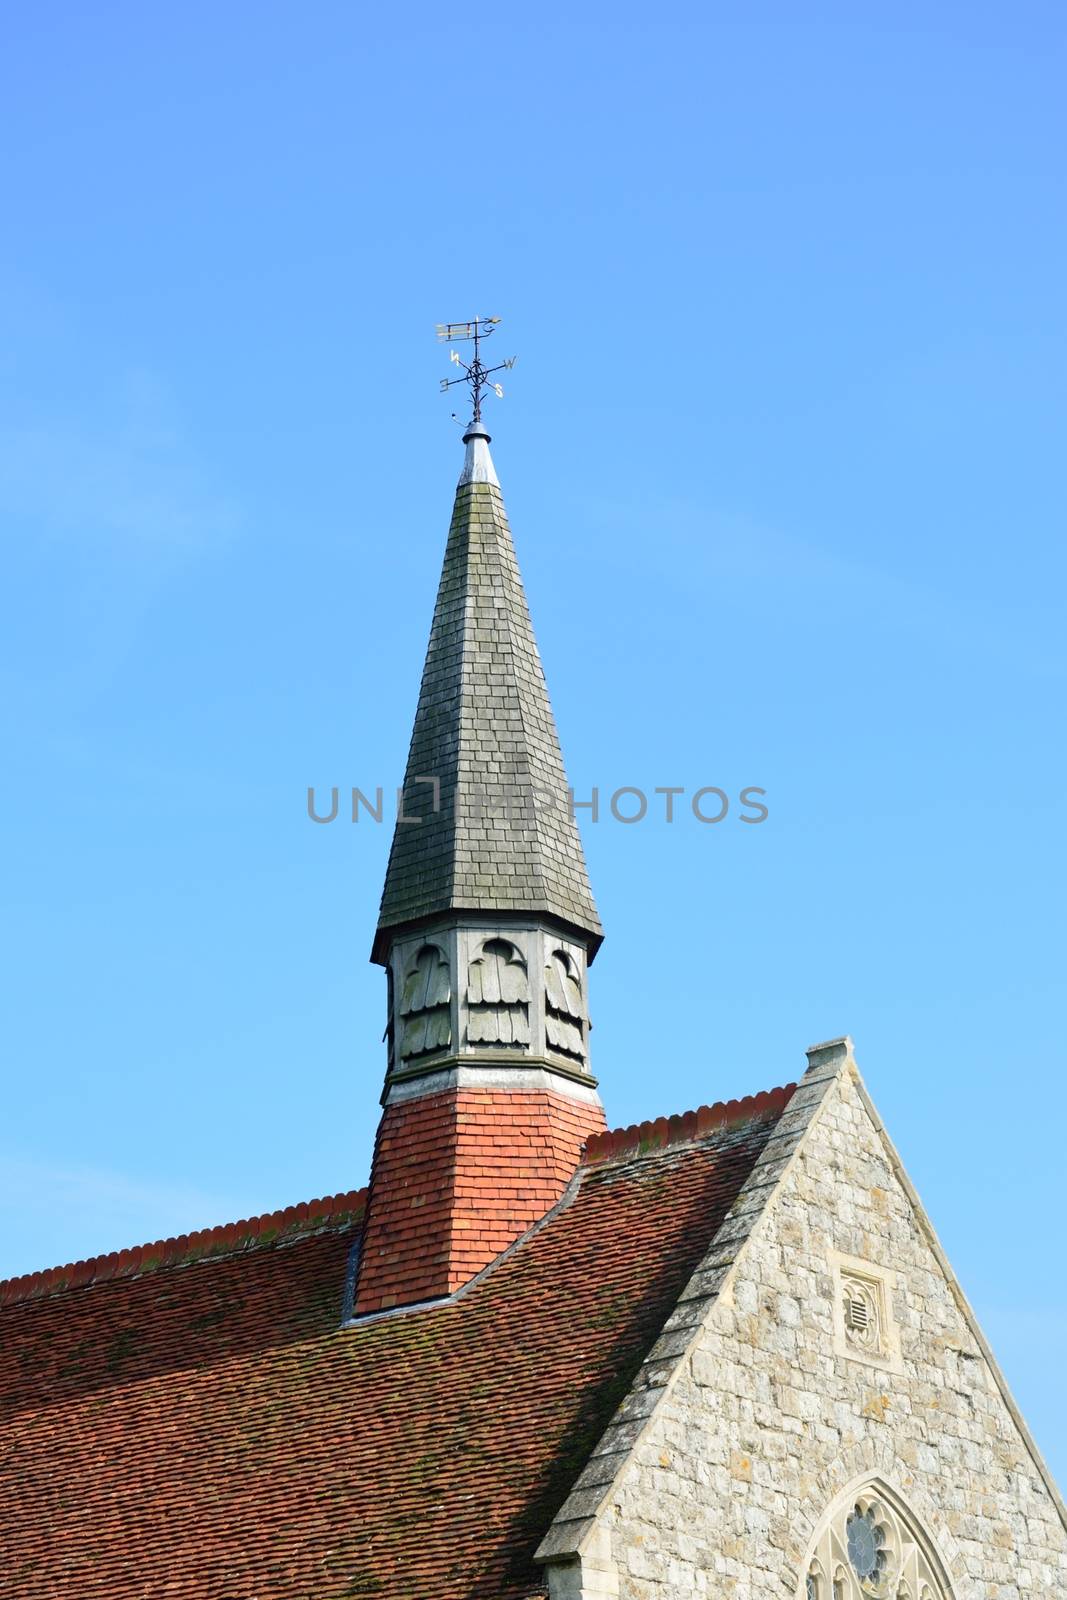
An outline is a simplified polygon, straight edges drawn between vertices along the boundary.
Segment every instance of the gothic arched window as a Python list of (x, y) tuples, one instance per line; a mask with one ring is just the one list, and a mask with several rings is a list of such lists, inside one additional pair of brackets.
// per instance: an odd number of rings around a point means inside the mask
[(824, 1572), (833, 1574), (829, 1600), (910, 1600), (917, 1595), (923, 1600), (952, 1600), (945, 1580), (938, 1575), (931, 1546), (895, 1497), (874, 1483), (849, 1496), (827, 1515), (815, 1541), (798, 1590), (798, 1600), (824, 1600)]

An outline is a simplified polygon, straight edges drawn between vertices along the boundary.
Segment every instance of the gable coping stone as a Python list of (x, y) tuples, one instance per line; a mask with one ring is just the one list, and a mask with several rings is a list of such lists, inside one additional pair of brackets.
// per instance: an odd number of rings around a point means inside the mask
[[(535, 1559), (551, 1567), (580, 1564), (595, 1544), (599, 1517), (610, 1500), (615, 1484), (652, 1422), (660, 1402), (685, 1370), (685, 1357), (694, 1346), (709, 1312), (736, 1272), (759, 1220), (766, 1214), (771, 1190), (778, 1190), (787, 1170), (795, 1163), (830, 1089), (846, 1077), (855, 1087), (893, 1171), (992, 1376), (1005, 1405), (1066, 1529), (1067, 1509), (1056, 1484), (1022, 1416), (918, 1196), (855, 1064), (852, 1040), (848, 1036), (808, 1049), (809, 1067), (741, 1191), (729, 1216), (684, 1290), (631, 1387), (536, 1552)], [(777, 1168), (777, 1177), (769, 1184), (769, 1174)]]
[[(786, 1172), (795, 1161), (826, 1095), (845, 1073), (855, 1071), (852, 1040), (847, 1036), (815, 1046), (807, 1052), (810, 1066), (798, 1085), (780, 1102), (781, 1116), (776, 1130), (781, 1148), (763, 1149), (727, 1218), (675, 1306), (687, 1303), (686, 1333), (668, 1331), (671, 1316), (646, 1358), (631, 1387), (534, 1555), (545, 1565), (572, 1564), (581, 1560), (596, 1534), (597, 1520), (609, 1499), (616, 1481), (650, 1424), (661, 1400), (684, 1370), (685, 1359), (698, 1338), (708, 1312), (734, 1276), (755, 1227)], [(610, 1477), (599, 1463), (614, 1462)], [(734, 1247), (724, 1257), (724, 1242)]]

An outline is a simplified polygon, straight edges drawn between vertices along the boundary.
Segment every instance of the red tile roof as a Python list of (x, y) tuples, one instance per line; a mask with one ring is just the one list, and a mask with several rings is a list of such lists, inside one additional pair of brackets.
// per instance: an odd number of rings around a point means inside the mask
[(386, 1600), (524, 1600), (542, 1585), (532, 1553), (756, 1161), (789, 1095), (785, 1091), (747, 1102), (650, 1149), (622, 1133), (605, 1136), (569, 1199), (453, 1301), (425, 1310), (339, 1327), (359, 1196), (343, 1197), (314, 1230), (284, 1228), (268, 1242), (240, 1224), (227, 1255), (188, 1260), (180, 1240), (152, 1270), (92, 1270), (80, 1288), (38, 1285), (0, 1311), (0, 1561), (4, 1593), (20, 1600), (333, 1600), (364, 1595)]
[(796, 1088), (794, 1083), (737, 1100), (702, 1106), (694, 1111), (648, 1121), (622, 1129), (609, 1130), (593, 1135), (587, 1142), (584, 1153), (584, 1164), (591, 1165), (610, 1160), (616, 1160), (699, 1138), (760, 1116), (780, 1116)]
[(0, 1281), (0, 1307), (62, 1291), (123, 1278), (130, 1278), (165, 1266), (183, 1265), (233, 1254), (266, 1243), (283, 1242), (327, 1226), (345, 1226), (362, 1220), (368, 1192), (366, 1188), (336, 1196), (304, 1202), (269, 1214), (184, 1235), (6, 1280)]

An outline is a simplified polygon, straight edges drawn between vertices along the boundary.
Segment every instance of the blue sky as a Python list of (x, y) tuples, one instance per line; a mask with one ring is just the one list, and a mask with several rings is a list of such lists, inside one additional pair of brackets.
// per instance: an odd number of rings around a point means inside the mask
[(593, 973), (594, 1052), (612, 1125), (793, 1079), (808, 1043), (849, 1030), (868, 1083), (1054, 1469), (1067, 1478), (1063, 1242), (1063, 836), (1064, 12), (1056, 5), (554, 6), (518, 15), (236, 3), (9, 7), (1, 75), (7, 134), (0, 189), (0, 523), (4, 539), (5, 1112), (0, 1130), (1, 1273), (15, 1273), (258, 1212), (366, 1181), (382, 1071), (383, 979), (368, 962), (388, 829), (308, 823), (305, 788), (400, 781), (459, 455), (432, 324), (481, 312), (504, 316), (496, 349), (520, 358), (492, 418), (495, 450), (574, 786), (764, 786), (771, 814), (763, 826), (587, 822), (586, 851), (608, 938)]

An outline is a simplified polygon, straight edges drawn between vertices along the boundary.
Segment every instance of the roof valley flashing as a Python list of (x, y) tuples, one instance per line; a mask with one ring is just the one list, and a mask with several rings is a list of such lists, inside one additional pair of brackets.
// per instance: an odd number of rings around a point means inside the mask
[(546, 685), (486, 429), (473, 421), (464, 434), (465, 460), (457, 487), (406, 766), (403, 812), (395, 827), (372, 954), (388, 974), (388, 1061), (355, 1302), (357, 1317), (447, 1296), (480, 1271), (556, 1203), (573, 1174), (586, 1141), (606, 1125), (589, 1059), (588, 970), (602, 939)]

